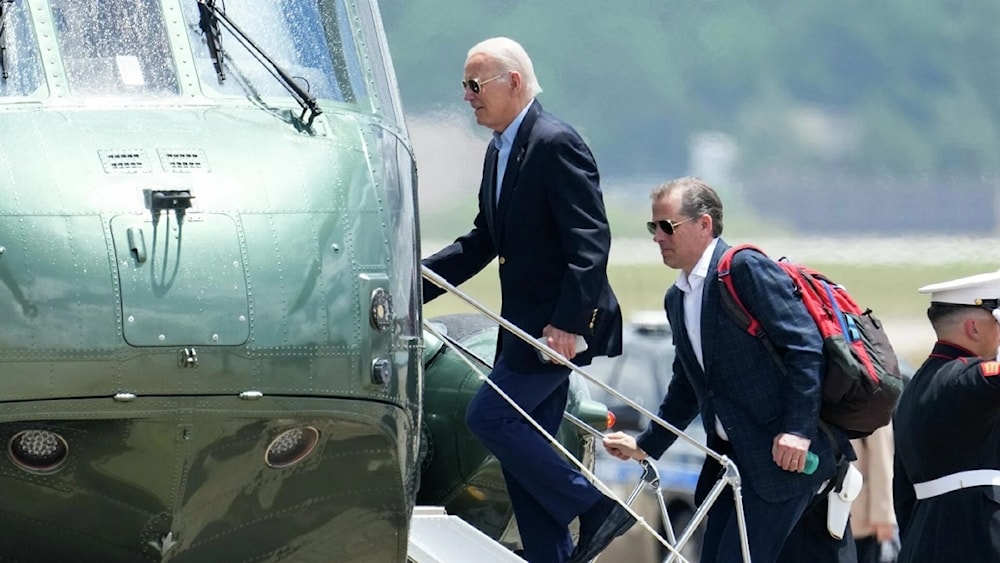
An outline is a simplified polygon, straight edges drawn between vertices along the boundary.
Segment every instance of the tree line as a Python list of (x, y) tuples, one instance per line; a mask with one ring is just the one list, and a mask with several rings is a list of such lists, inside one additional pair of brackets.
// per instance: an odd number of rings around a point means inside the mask
[(544, 91), (539, 98), (546, 107), (581, 130), (599, 156), (603, 172), (614, 175), (681, 174), (689, 170), (691, 140), (702, 132), (716, 132), (732, 138), (739, 150), (738, 173), (745, 177), (766, 177), (778, 171), (799, 170), (853, 177), (887, 175), (897, 178), (996, 178), (1000, 165), (1000, 33), (1000, 4), (992, 0), (883, 0), (879, 2), (775, 0), (549, 0), (412, 0), (382, 3), (380, 7), (407, 112), (426, 112), (462, 104), (459, 83), (467, 49), (483, 38), (502, 34), (516, 39), (528, 49)]

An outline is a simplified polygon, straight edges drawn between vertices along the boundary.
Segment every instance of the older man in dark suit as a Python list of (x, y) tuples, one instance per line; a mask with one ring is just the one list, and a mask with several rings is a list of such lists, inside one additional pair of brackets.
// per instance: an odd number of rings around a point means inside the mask
[[(495, 131), (485, 156), (478, 211), (472, 230), (423, 262), (454, 285), (466, 281), (498, 256), (503, 317), (535, 337), (545, 337), (549, 346), (581, 366), (597, 355), (618, 355), (621, 351), (621, 312), (606, 275), (611, 240), (596, 164), (590, 150), (574, 129), (543, 110), (534, 97), (541, 91), (528, 56), (519, 44), (507, 38), (490, 38), (469, 50), (462, 84), (478, 123)], [(587, 561), (635, 522), (625, 510), (599, 491), (561, 457), (524, 418), (489, 386), (483, 386), (469, 405), (467, 425), (501, 463), (527, 559), (533, 562)], [(561, 365), (543, 362), (534, 349), (507, 331), (501, 331), (496, 361), (490, 379), (551, 434), (558, 429), (568, 398), (569, 370)], [(581, 540), (575, 551), (567, 525), (579, 516)], [(424, 302), (438, 296), (442, 290), (424, 282)], [(586, 350), (577, 342), (580, 336), (586, 343)]]
[[(652, 194), (652, 221), (647, 225), (666, 265), (682, 272), (665, 296), (665, 306), (676, 348), (673, 376), (657, 415), (682, 430), (700, 413), (711, 448), (731, 456), (740, 472), (750, 554), (754, 563), (778, 561), (786, 541), (822, 485), (836, 474), (837, 452), (851, 452), (847, 437), (835, 429), (829, 429), (838, 446), (834, 448), (826, 432), (818, 432), (821, 391), (822, 341), (815, 323), (794, 291), (792, 281), (776, 263), (755, 251), (735, 254), (730, 274), (752, 316), (760, 321), (769, 339), (781, 353), (785, 374), (765, 345), (734, 323), (721, 306), (717, 264), (728, 246), (720, 237), (723, 229), (723, 209), (718, 193), (698, 178), (684, 178), (659, 186)], [(729, 489), (710, 510), (701, 562), (726, 562), (742, 560), (734, 503)], [(675, 441), (676, 435), (653, 423), (636, 438), (622, 433), (611, 433), (604, 441), (609, 452), (622, 459), (658, 457)], [(849, 535), (841, 541), (819, 537), (816, 551), (798, 544), (796, 560), (804, 560), (802, 553), (825, 552), (829, 560), (849, 561), (856, 558)], [(804, 474), (807, 452), (818, 454), (820, 466), (811, 474)], [(702, 474), (715, 481), (719, 467), (710, 457)]]

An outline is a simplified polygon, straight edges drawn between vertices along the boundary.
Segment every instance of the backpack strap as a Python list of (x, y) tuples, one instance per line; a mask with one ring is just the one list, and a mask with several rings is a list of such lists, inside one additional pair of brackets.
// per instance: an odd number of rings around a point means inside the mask
[(828, 424), (821, 418), (819, 421), (819, 427), (827, 437), (832, 447), (836, 461), (836, 472), (833, 478), (831, 478), (827, 485), (818, 495), (824, 496), (830, 492), (840, 492), (843, 487), (844, 481), (851, 461), (847, 457), (841, 449), (837, 440)]
[(759, 340), (774, 359), (780, 370), (785, 374), (785, 368), (783, 360), (766, 334), (758, 320), (751, 314), (742, 301), (735, 286), (731, 272), (733, 259), (736, 253), (745, 250), (752, 250), (766, 257), (766, 253), (758, 247), (748, 244), (743, 244), (728, 248), (719, 261), (717, 267), (718, 281), (721, 286), (720, 297), (722, 308), (733, 322), (742, 329)]

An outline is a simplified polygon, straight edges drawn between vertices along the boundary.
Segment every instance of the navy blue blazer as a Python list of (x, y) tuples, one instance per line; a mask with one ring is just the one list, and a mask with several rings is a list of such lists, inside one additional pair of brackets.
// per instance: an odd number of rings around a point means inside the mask
[[(765, 499), (785, 500), (817, 488), (836, 472), (836, 455), (828, 438), (818, 427), (823, 367), (822, 338), (800, 299), (794, 296), (792, 280), (774, 261), (756, 252), (742, 252), (735, 255), (731, 270), (742, 301), (761, 323), (770, 340), (782, 354), (788, 375), (782, 373), (764, 345), (734, 323), (721, 306), (717, 263), (729, 245), (720, 239), (713, 255), (703, 290), (701, 325), (704, 371), (697, 360), (684, 325), (683, 293), (674, 285), (666, 293), (665, 306), (676, 350), (672, 379), (658, 413), (660, 417), (683, 430), (700, 413), (707, 433), (715, 433), (716, 416), (720, 420), (730, 440), (743, 482)], [(812, 475), (784, 471), (772, 459), (772, 441), (778, 433), (794, 433), (811, 439), (810, 449), (819, 456), (820, 465)], [(652, 422), (638, 438), (641, 449), (658, 458), (677, 437)], [(847, 436), (831, 426), (842, 453), (854, 458)]]
[[(608, 282), (606, 270), (611, 238), (596, 163), (587, 145), (572, 127), (543, 110), (539, 102), (533, 101), (523, 120), (511, 148), (498, 205), (496, 201), (495, 170), (498, 152), (492, 140), (486, 152), (479, 194), (479, 209), (472, 230), (422, 262), (454, 285), (462, 284), (498, 256), (503, 317), (537, 338), (545, 325), (549, 324), (568, 332), (585, 336), (589, 349), (573, 358), (574, 364), (587, 365), (595, 355), (620, 355), (622, 322), (619, 304)], [(501, 331), (497, 353), (502, 349), (507, 362), (515, 369), (526, 371), (560, 367), (539, 361), (536, 350), (507, 331)], [(441, 289), (424, 280), (422, 297), (425, 303), (442, 293)]]

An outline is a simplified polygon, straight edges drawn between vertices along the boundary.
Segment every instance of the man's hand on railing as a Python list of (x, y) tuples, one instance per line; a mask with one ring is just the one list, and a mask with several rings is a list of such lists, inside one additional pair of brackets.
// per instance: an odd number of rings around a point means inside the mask
[(639, 447), (634, 437), (623, 432), (613, 432), (605, 436), (603, 440), (603, 444), (607, 452), (613, 456), (622, 460), (627, 460), (631, 459), (642, 460), (647, 458), (648, 454)]

